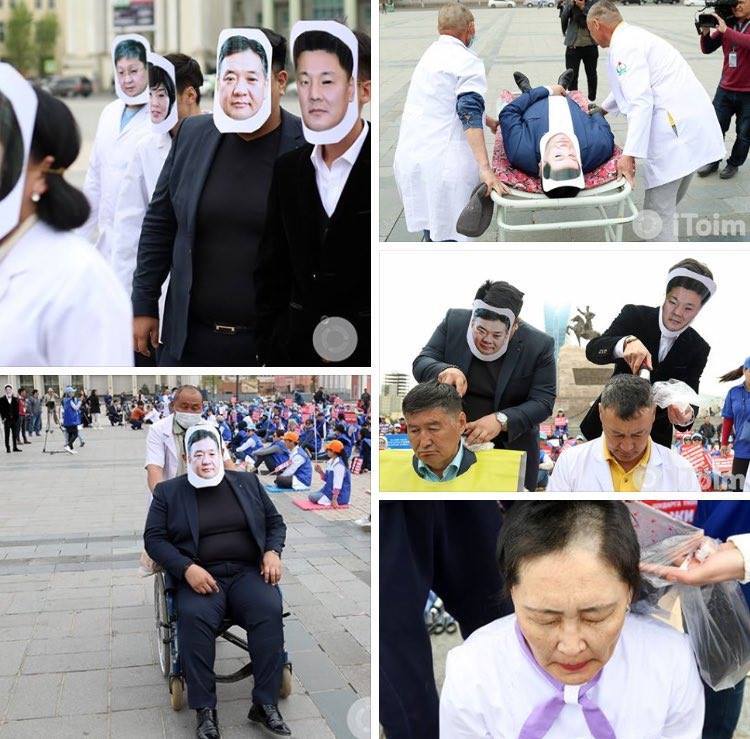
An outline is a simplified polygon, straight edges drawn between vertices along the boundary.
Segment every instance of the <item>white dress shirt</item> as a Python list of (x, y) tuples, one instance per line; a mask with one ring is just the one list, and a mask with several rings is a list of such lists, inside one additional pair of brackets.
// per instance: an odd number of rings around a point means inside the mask
[(315, 145), (310, 157), (316, 173), (316, 182), (321, 201), (328, 216), (331, 217), (335, 210), (350, 173), (361, 151), (369, 130), (368, 122), (363, 121), (364, 125), (360, 134), (347, 151), (335, 160), (329, 169), (322, 156), (322, 145)]

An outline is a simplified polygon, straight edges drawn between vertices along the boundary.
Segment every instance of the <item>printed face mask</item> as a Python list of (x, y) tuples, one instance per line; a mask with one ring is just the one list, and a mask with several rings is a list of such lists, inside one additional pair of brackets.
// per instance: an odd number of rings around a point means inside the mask
[(189, 428), (185, 436), (185, 443), (187, 458), (187, 473), (190, 484), (195, 488), (216, 487), (224, 477), (224, 470), (221, 440), (215, 427), (204, 424), (197, 424)]
[(467, 342), (472, 354), (481, 361), (490, 362), (502, 357), (506, 352), (516, 317), (509, 309), (494, 307), (480, 300), (475, 300), (472, 306), (472, 314), (467, 331)]

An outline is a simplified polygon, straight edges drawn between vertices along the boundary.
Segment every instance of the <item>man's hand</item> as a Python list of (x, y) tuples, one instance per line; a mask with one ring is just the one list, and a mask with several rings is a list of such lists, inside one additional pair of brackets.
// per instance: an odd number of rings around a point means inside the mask
[(460, 369), (453, 367), (444, 370), (438, 375), (437, 380), (440, 383), (451, 385), (455, 387), (458, 394), (462, 397), (465, 395), (468, 385), (466, 377)]
[(670, 405), (668, 408), (668, 418), (671, 424), (679, 426), (688, 426), (694, 419), (694, 412), (691, 406), (685, 409), (677, 405)]
[(134, 350), (146, 357), (152, 356), (148, 346), (155, 348), (158, 347), (159, 326), (159, 319), (148, 316), (136, 316), (133, 320), (133, 328)]
[(721, 445), (720, 448), (720, 454), (725, 457), (729, 455), (729, 446), (727, 445)]
[(331, 502), (331, 506), (332, 508), (337, 509), (339, 508), (339, 505), (336, 497), (334, 497)]
[(279, 555), (274, 551), (268, 551), (264, 554), (261, 566), (260, 571), (266, 582), (276, 586), (281, 579), (282, 569), (281, 561)]
[(709, 13), (717, 19), (717, 24), (716, 29), (719, 33), (723, 34), (727, 29), (727, 25), (724, 19), (716, 13)]
[(626, 179), (633, 188), (635, 181), (635, 159), (629, 155), (622, 155), (617, 162), (617, 173)]
[(493, 413), (483, 417), (475, 421), (467, 423), (465, 430), (466, 436), (466, 444), (471, 445), (490, 442), (501, 433), (502, 429), (501, 425)]
[(624, 349), (623, 358), (630, 368), (633, 374), (637, 374), (642, 367), (653, 370), (652, 358), (650, 353), (643, 343), (638, 338), (626, 344)]
[(489, 196), (489, 191), (493, 190), (500, 194), (507, 194), (509, 190), (495, 175), (493, 171), (489, 165), (480, 167), (480, 181), (487, 185), (488, 191), (488, 198)]
[(565, 96), (566, 94), (566, 90), (561, 85), (557, 84), (553, 84), (552, 86), (551, 84), (552, 95), (556, 95)]
[(494, 135), (497, 132), (498, 120), (490, 117), (490, 116), (485, 115), (485, 124), (491, 131)]
[(215, 580), (208, 571), (196, 564), (191, 564), (185, 571), (184, 576), (186, 580), (195, 592), (202, 594), (209, 594), (220, 590)]
[(320, 464), (316, 463), (314, 466), (314, 471), (320, 475), (324, 475), (323, 470)]
[(699, 586), (733, 580), (740, 580), (744, 578), (745, 572), (744, 558), (739, 550), (731, 541), (720, 545), (718, 550), (710, 554), (702, 563), (691, 557), (685, 569), (679, 566), (670, 566), (650, 564), (640, 564), (641, 571), (654, 574), (670, 582), (677, 582), (688, 585)]

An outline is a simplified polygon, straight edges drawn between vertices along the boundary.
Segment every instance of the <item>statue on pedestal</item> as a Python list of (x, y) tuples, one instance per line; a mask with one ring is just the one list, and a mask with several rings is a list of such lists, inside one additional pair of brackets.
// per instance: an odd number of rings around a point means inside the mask
[(577, 307), (578, 314), (573, 317), (566, 328), (566, 335), (573, 333), (577, 340), (579, 347), (581, 344), (581, 339), (590, 340), (599, 337), (600, 333), (593, 329), (592, 320), (596, 314), (590, 311), (590, 306), (587, 305), (585, 311)]

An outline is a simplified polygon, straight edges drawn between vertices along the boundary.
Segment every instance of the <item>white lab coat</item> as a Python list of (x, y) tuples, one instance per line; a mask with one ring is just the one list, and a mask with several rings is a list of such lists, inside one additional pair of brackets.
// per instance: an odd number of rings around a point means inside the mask
[(38, 220), (13, 245), (0, 265), (0, 366), (133, 366), (132, 336), (132, 314), (130, 302), (109, 267), (91, 245), (73, 233), (58, 231)]
[(111, 261), (116, 275), (128, 294), (132, 293), (132, 283), (143, 220), (165, 161), (170, 151), (172, 139), (168, 133), (150, 133), (138, 141), (120, 186), (115, 206)]
[(407, 227), (411, 233), (429, 229), (432, 241), (454, 240), (465, 241), (466, 237), (457, 233), (456, 223), (473, 190), (479, 182), (479, 170), (456, 112), (457, 96), (472, 91), (484, 96), (487, 89), (485, 70), (482, 60), (459, 40), (451, 36), (442, 35), (424, 53), (413, 73), (403, 112), (394, 162), (395, 179), (403, 203)]
[(120, 132), (120, 123), (125, 104), (118, 99), (104, 107), (99, 120), (83, 190), (90, 203), (92, 211), (88, 221), (79, 230), (80, 235), (91, 240), (98, 234), (96, 242), (97, 248), (107, 260), (111, 259), (115, 210), (119, 189), (139, 141), (151, 131), (147, 104), (143, 106)]
[[(703, 165), (723, 159), (725, 152), (722, 133), (710, 98), (686, 61), (671, 44), (649, 31), (623, 22), (615, 29), (610, 43), (607, 69), (611, 91), (601, 106), (609, 112), (618, 112), (627, 116), (628, 128), (623, 153), (640, 159), (647, 189), (674, 181), (694, 172)], [(673, 120), (677, 133), (671, 128)]]
[[(618, 739), (660, 739), (667, 737), (694, 739), (700, 738), (704, 714), (704, 695), (695, 660), (686, 636), (670, 626), (651, 617), (629, 614), (626, 618), (612, 656), (603, 667), (600, 680), (587, 694), (605, 715)], [(465, 643), (449, 651), (440, 705), (440, 736), (444, 739), (516, 739), (532, 710), (554, 696), (555, 690), (523, 653), (515, 631), (515, 614), (495, 621), (472, 633)], [(543, 739), (589, 739), (591, 735), (577, 700), (577, 689), (570, 685), (571, 701), (565, 706)]]
[(177, 476), (178, 466), (178, 456), (173, 431), (174, 414), (169, 414), (152, 425), (147, 436), (145, 467), (152, 465), (160, 467), (164, 470), (164, 480), (172, 479)]
[[(602, 437), (578, 444), (563, 451), (559, 457), (548, 483), (547, 492), (613, 492), (613, 485), (609, 463), (604, 457)], [(691, 464), (677, 453), (652, 441), (650, 457), (640, 492), (668, 492), (675, 493), (702, 492), (695, 472)]]

